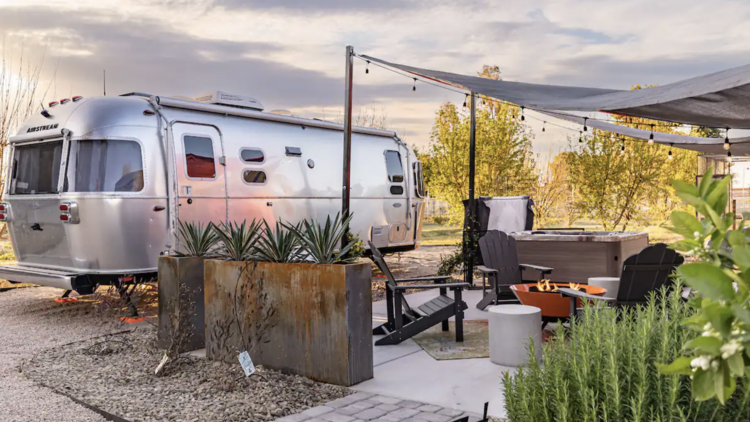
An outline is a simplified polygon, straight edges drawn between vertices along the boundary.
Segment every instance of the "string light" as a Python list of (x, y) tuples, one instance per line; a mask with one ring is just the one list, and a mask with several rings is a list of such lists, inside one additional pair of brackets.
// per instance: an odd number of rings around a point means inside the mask
[(731, 162), (732, 160), (732, 155), (731, 151), (728, 150), (727, 153), (727, 161)]
[(467, 101), (469, 96), (468, 92), (466, 95), (465, 93), (465, 98), (463, 103), (463, 107), (466, 108), (467, 106)]
[(668, 155), (668, 159), (671, 160), (673, 159), (672, 148), (673, 144), (671, 143), (670, 142), (670, 147)]
[(580, 131), (579, 132), (579, 143), (583, 143), (582, 134), (584, 132)]
[(546, 121), (544, 121), (543, 124), (542, 132), (545, 132), (546, 125)]
[(650, 136), (648, 142), (648, 144), (653, 144), (654, 142), (654, 124), (651, 124), (651, 131)]
[(365, 73), (368, 74), (369, 74), (369, 67), (370, 61), (368, 60), (366, 60), (367, 66), (366, 64), (366, 69)]
[(414, 83), (413, 87), (413, 91), (416, 91), (416, 84), (417, 78), (413, 78)]
[(521, 121), (525, 121), (525, 117), (524, 112), (525, 107), (523, 106), (521, 106)]
[(626, 150), (625, 142), (625, 138), (624, 137), (620, 138), (620, 139), (622, 143), (620, 152), (623, 156), (625, 154)]
[(582, 118), (584, 119), (584, 124), (583, 131), (586, 132), (587, 130), (587, 123), (586, 123), (588, 118), (586, 117)]
[(725, 150), (729, 151), (730, 147), (730, 143), (728, 135), (729, 128), (727, 128), (726, 131), (726, 136), (724, 142), (724, 147), (723, 145), (724, 150)]

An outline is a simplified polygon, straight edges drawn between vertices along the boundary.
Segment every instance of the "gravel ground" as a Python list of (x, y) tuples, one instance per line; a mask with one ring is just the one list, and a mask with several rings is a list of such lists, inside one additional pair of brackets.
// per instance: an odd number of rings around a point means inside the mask
[(113, 414), (135, 421), (268, 421), (305, 410), (348, 395), (352, 392), (346, 388), (315, 382), (303, 377), (283, 374), (259, 367), (258, 373), (246, 378), (239, 364), (229, 364), (187, 357), (167, 365), (158, 376), (153, 373), (163, 354), (155, 348), (156, 330), (148, 324), (131, 332), (75, 343), (40, 354), (30, 361), (25, 372), (30, 378), (48, 385)]
[[(441, 258), (454, 252), (456, 246), (446, 246), (424, 247), (424, 246), (416, 250), (407, 252), (398, 253), (386, 256), (386, 261), (395, 278), (401, 278), (422, 277), (435, 275), (440, 264)], [(374, 301), (385, 299), (385, 278), (373, 263), (373, 279), (372, 288)], [(417, 292), (421, 290), (407, 290), (406, 294)], [(410, 284), (424, 284), (424, 282), (416, 282)], [(410, 283), (402, 283), (405, 285)]]
[(117, 328), (115, 324), (104, 324), (94, 316), (94, 312), (83, 310), (77, 303), (61, 304), (53, 302), (54, 298), (60, 295), (60, 289), (44, 288), (24, 288), (0, 293), (0, 421), (6, 422), (25, 421), (69, 421), (73, 422), (104, 421), (99, 415), (27, 379), (19, 370), (23, 362), (46, 349), (56, 347), (69, 342), (84, 339), (105, 333)]

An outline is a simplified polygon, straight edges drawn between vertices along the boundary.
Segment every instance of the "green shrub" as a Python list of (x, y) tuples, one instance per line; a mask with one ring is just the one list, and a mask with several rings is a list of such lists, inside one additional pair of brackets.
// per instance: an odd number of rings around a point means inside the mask
[(248, 261), (256, 259), (255, 255), (256, 251), (256, 243), (261, 235), (261, 222), (254, 220), (248, 225), (244, 220), (241, 224), (235, 223), (223, 223), (219, 226), (213, 225), (214, 231), (219, 240), (217, 250), (217, 256), (223, 259), (231, 261)]
[(686, 356), (679, 357), (669, 366), (661, 368), (663, 372), (691, 375), (693, 394), (696, 400), (707, 400), (715, 397), (723, 403), (732, 395), (738, 382), (742, 380), (747, 383), (750, 378), (750, 242), (747, 229), (750, 214), (745, 212), (737, 230), (731, 230), (736, 223), (734, 214), (726, 211), (731, 180), (729, 176), (717, 181), (713, 180), (711, 167), (703, 177), (699, 186), (677, 181), (673, 182), (679, 197), (694, 208), (702, 218), (698, 219), (692, 213), (675, 211), (671, 214), (672, 230), (685, 238), (671, 246), (676, 250), (697, 258), (697, 262), (683, 264), (677, 270), (678, 276), (688, 285), (697, 291), (697, 297), (690, 303), (696, 312), (683, 323), (701, 335), (685, 344)]
[(187, 257), (211, 257), (215, 253), (215, 249), (219, 241), (219, 238), (213, 228), (213, 223), (210, 222), (205, 226), (199, 222), (195, 223), (190, 222), (186, 223), (180, 220), (179, 223), (179, 233), (182, 240), (181, 246), (185, 251), (176, 251), (176, 256)]
[(684, 375), (660, 375), (656, 364), (669, 363), (679, 355), (684, 343), (696, 337), (696, 333), (682, 324), (682, 320), (692, 315), (692, 310), (681, 298), (679, 285), (670, 293), (665, 289), (651, 298), (647, 305), (627, 310), (617, 310), (599, 305), (587, 305), (568, 330), (558, 325), (557, 333), (544, 345), (541, 365), (535, 361), (515, 374), (506, 373), (504, 381), (506, 407), (509, 420), (513, 422), (590, 421), (745, 421), (750, 419), (750, 386), (740, 381), (735, 393), (724, 407), (718, 401), (696, 402), (691, 395), (690, 378)]
[(354, 262), (358, 260), (365, 255), (366, 250), (364, 246), (364, 243), (361, 239), (357, 233), (347, 232), (347, 241), (351, 246), (344, 258), (350, 261)]
[(293, 226), (282, 223), (285, 228), (296, 234), (299, 239), (301, 245), (306, 254), (306, 259), (317, 264), (344, 264), (353, 262), (355, 259), (347, 255), (349, 251), (354, 245), (351, 243), (341, 249), (341, 240), (348, 228), (353, 215), (351, 213), (346, 219), (340, 219), (340, 213), (337, 213), (334, 220), (328, 216), (324, 225), (314, 220), (310, 221), (306, 220), (302, 221), (299, 226)]
[(438, 276), (445, 276), (452, 275), (460, 265), (462, 265), (464, 261), (463, 248), (462, 244), (458, 244), (454, 252), (446, 256), (441, 255), (441, 259), (439, 267), (437, 273)]
[(436, 216), (432, 217), (432, 220), (435, 224), (444, 225), (449, 222), (449, 218), (446, 216)]
[[(264, 220), (263, 222), (264, 226), (261, 230), (262, 234), (255, 245), (257, 257), (260, 261), (282, 263), (294, 263), (304, 261), (304, 251), (302, 250), (298, 236), (294, 232), (284, 229), (283, 224), (277, 221), (275, 225), (275, 230)], [(299, 224), (295, 227), (299, 228)]]

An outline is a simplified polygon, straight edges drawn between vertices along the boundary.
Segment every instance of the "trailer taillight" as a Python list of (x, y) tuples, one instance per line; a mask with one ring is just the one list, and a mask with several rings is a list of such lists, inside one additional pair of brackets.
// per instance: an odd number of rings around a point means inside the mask
[(3, 221), (8, 221), (9, 213), (8, 215), (9, 210), (9, 207), (7, 203), (0, 203), (0, 221), (5, 222)]
[(68, 202), (61, 203), (59, 207), (60, 212), (60, 220), (65, 223), (70, 224), (76, 224), (80, 223), (78, 210), (77, 203), (72, 201)]

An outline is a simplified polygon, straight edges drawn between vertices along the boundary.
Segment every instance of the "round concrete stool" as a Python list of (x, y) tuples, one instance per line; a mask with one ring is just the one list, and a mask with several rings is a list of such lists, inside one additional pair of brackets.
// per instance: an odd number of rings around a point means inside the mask
[(619, 277), (591, 277), (587, 279), (589, 285), (594, 286), (605, 288), (607, 290), (603, 297), (612, 298), (616, 299), (618, 293), (620, 281)]
[(521, 366), (527, 364), (529, 360), (528, 345), (533, 339), (536, 358), (541, 359), (542, 340), (541, 331), (542, 318), (541, 309), (536, 307), (521, 305), (500, 305), (488, 309), (489, 319), (490, 361), (496, 364), (506, 366)]

